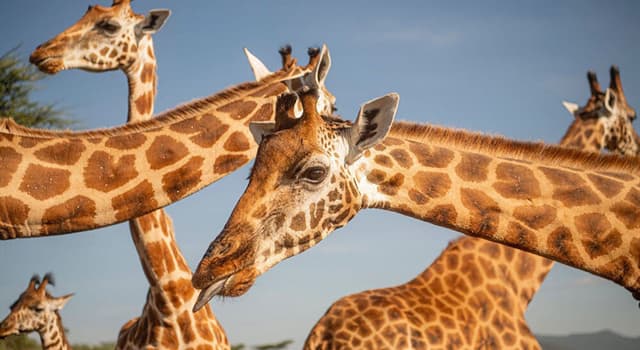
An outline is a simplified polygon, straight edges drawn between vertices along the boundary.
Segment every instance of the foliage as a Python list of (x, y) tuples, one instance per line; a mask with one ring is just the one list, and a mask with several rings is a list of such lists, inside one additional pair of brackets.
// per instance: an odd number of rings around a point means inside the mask
[(36, 67), (24, 62), (16, 53), (17, 47), (0, 56), (0, 117), (10, 117), (20, 124), (31, 127), (47, 127), (62, 128), (71, 125), (73, 122), (67, 119), (61, 118), (62, 111), (52, 104), (42, 104), (32, 100), (31, 94), (36, 88), (36, 82), (44, 78), (44, 74), (40, 73)]
[(40, 343), (28, 337), (27, 334), (19, 334), (21, 335), (10, 336), (0, 341), (0, 350), (40, 350), (41, 348)]
[(231, 350), (245, 350), (246, 348), (245, 344), (239, 343), (241, 344), (231, 345)]
[[(10, 336), (3, 340), (0, 340), (0, 350), (38, 350), (42, 349), (40, 342), (29, 338), (27, 334), (23, 332), (23, 334), (12, 336)], [(76, 344), (72, 344), (72, 348), (75, 350), (111, 350), (115, 348), (115, 342), (106, 342), (98, 345)]]
[(73, 344), (72, 347), (75, 350), (110, 350), (114, 349), (116, 344), (112, 342), (107, 342), (97, 345), (75, 344)]
[(271, 350), (286, 349), (292, 342), (293, 344), (293, 340), (285, 340), (278, 343), (261, 345), (255, 346), (254, 347), (255, 350)]

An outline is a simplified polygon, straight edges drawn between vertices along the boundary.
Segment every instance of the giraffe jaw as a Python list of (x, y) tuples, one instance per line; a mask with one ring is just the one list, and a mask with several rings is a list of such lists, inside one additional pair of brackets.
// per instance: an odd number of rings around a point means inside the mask
[(193, 312), (196, 312), (209, 302), (213, 297), (221, 293), (226, 283), (232, 276), (232, 275), (215, 282), (201, 291), (193, 308)]
[(19, 331), (16, 329), (0, 329), (0, 339), (3, 339), (10, 336), (19, 334)]
[(64, 64), (61, 56), (50, 56), (42, 58), (36, 58), (33, 56), (31, 56), (30, 60), (32, 64), (36, 65), (39, 70), (47, 74), (55, 74), (63, 70), (64, 70)]

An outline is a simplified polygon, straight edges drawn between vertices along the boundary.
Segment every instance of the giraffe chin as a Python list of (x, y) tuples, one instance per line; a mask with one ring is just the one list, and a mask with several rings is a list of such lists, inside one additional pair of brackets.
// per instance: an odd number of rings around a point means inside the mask
[(17, 335), (20, 333), (16, 330), (0, 330), (0, 340), (8, 337), (13, 335)]
[(193, 312), (196, 312), (209, 302), (212, 298), (220, 293), (224, 287), (225, 283), (232, 277), (230, 276), (220, 280), (212, 284), (206, 288), (201, 290), (196, 302), (193, 308)]
[(41, 72), (48, 74), (55, 74), (63, 70), (64, 70), (64, 65), (63, 60), (59, 57), (55, 56), (46, 57), (38, 60), (32, 59), (32, 63), (36, 65)]
[(257, 277), (256, 269), (252, 268), (246, 268), (222, 278), (216, 280), (206, 287), (202, 288), (200, 293), (196, 302), (193, 308), (194, 312), (201, 308), (215, 296), (230, 297), (237, 297), (245, 294), (251, 287), (254, 283)]

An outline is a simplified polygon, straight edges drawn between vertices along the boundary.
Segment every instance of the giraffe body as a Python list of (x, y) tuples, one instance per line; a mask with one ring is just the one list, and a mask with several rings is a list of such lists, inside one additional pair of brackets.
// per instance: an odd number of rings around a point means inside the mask
[[(190, 282), (191, 271), (176, 242), (172, 221), (164, 210), (160, 209), (130, 221), (130, 231), (149, 285), (146, 302), (141, 316), (127, 322), (122, 328), (118, 337), (116, 349), (148, 349), (152, 348), (181, 349), (195, 348), (202, 349), (228, 349), (229, 345), (224, 331), (209, 306), (195, 314), (190, 310), (197, 296)], [(168, 15), (168, 10), (153, 10), (147, 18), (133, 13), (128, 1), (116, 2), (110, 8), (90, 7), (86, 14), (75, 24), (38, 48), (32, 55), (32, 61), (39, 62), (44, 71), (54, 74), (60, 70), (47, 71), (53, 62), (60, 61), (54, 68), (61, 67), (65, 69), (78, 68), (94, 71), (105, 71), (116, 67), (122, 70), (128, 78), (129, 94), (128, 122), (136, 122), (151, 119), (156, 92), (156, 61), (151, 38), (151, 26), (156, 32)], [(97, 53), (101, 60), (88, 59)], [(112, 26), (114, 33), (107, 31), (104, 26)], [(147, 30), (142, 34), (139, 28), (147, 26)]]
[[(527, 327), (524, 314), (529, 303), (528, 292), (532, 297), (554, 262), (550, 260), (477, 238), (464, 237), (449, 245), (435, 262), (412, 281), (396, 287), (371, 290), (344, 297), (333, 304), (312, 330), (307, 339), (304, 349), (346, 349), (363, 348), (390, 349), (449, 348), (464, 349), (492, 348), (539, 349), (539, 345)], [(619, 103), (609, 108), (592, 108), (595, 99), (605, 97), (598, 87), (594, 87), (595, 73), (589, 72), (588, 77), (593, 93), (585, 107), (569, 106), (575, 118), (559, 145), (566, 147), (572, 147), (586, 151), (599, 152), (607, 148), (622, 155), (638, 148), (637, 138), (629, 137), (628, 128), (635, 134), (631, 125), (635, 112)], [(623, 90), (615, 84), (620, 81), (617, 67), (611, 67), (611, 87), (617, 95), (624, 97)], [(517, 306), (505, 316), (496, 305)], [(489, 298), (478, 308), (478, 296), (496, 296), (496, 301)], [(521, 274), (524, 264), (530, 264), (535, 272), (531, 274)], [(597, 135), (594, 130), (607, 130), (608, 134)], [(518, 293), (517, 288), (526, 288), (526, 293)], [(618, 123), (619, 128), (607, 128), (614, 123)], [(510, 319), (504, 323), (498, 319)], [(502, 290), (506, 284), (508, 292)]]
[(222, 232), (212, 243), (198, 266), (193, 281), (203, 296), (243, 294), (259, 275), (283, 259), (299, 253), (314, 245), (335, 229), (343, 226), (362, 208), (380, 208), (398, 212), (470, 235), (484, 238), (550, 258), (601, 276), (637, 292), (640, 288), (640, 225), (637, 220), (640, 215), (640, 162), (636, 159), (599, 155), (540, 144), (516, 142), (501, 138), (411, 123), (391, 123), (399, 97), (392, 94), (365, 104), (353, 125), (335, 118), (321, 117), (315, 112), (316, 101), (313, 92), (303, 96), (304, 115), (294, 125), (272, 134), (261, 143), (247, 189), (237, 204)]
[(530, 301), (552, 266), (550, 260), (508, 247), (470, 237), (463, 237), (451, 243), (429, 267), (414, 279), (405, 284), (390, 288), (369, 290), (342, 298), (332, 305), (314, 327), (307, 338), (304, 349), (311, 350), (364, 349), (541, 349), (528, 327), (524, 315)]
[(47, 273), (41, 282), (37, 276), (32, 277), (26, 290), (21, 294), (19, 298), (11, 307), (11, 312), (0, 324), (0, 338), (16, 334), (32, 332), (34, 331), (39, 333), (43, 349), (64, 350), (71, 349), (65, 334), (65, 330), (59, 312), (70, 298), (72, 294), (67, 295), (60, 297), (52, 297), (46, 289), (48, 284), (53, 284), (51, 275)]
[[(105, 226), (138, 217), (188, 196), (244, 165), (254, 157), (257, 148), (247, 127), (250, 121), (268, 121), (274, 118), (276, 97), (293, 86), (304, 88), (311, 80), (312, 86), (324, 91), (323, 81), (326, 76), (328, 52), (324, 49), (313, 54), (308, 65), (301, 67), (294, 64), (255, 82), (240, 84), (210, 96), (193, 101), (163, 113), (151, 120), (108, 129), (79, 132), (39, 130), (21, 127), (9, 119), (0, 119), (0, 177), (0, 192), (12, 195), (0, 195), (0, 207), (8, 209), (0, 214), (0, 239), (35, 237), (81, 231)], [(323, 97), (323, 107), (330, 112), (333, 108), (332, 95)]]

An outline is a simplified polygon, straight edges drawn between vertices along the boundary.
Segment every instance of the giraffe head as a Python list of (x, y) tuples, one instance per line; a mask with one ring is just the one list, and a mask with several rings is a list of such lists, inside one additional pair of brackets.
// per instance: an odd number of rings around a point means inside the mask
[[(326, 88), (325, 81), (331, 66), (331, 59), (328, 47), (324, 45), (320, 48), (316, 48), (312, 47), (308, 49), (309, 62), (304, 69), (311, 69), (310, 72), (299, 78), (293, 79), (286, 82), (289, 90), (293, 92), (300, 91), (304, 88), (310, 88), (319, 90), (320, 112), (323, 115), (330, 115), (338, 109), (335, 107), (336, 97)], [(256, 80), (259, 81), (272, 73), (261, 60), (252, 54), (246, 47), (244, 50)], [(292, 46), (286, 45), (279, 50), (282, 62), (282, 70), (289, 70), (297, 65), (297, 61), (292, 55)], [(296, 114), (300, 116), (301, 110), (301, 106), (298, 102), (296, 105)]]
[(353, 124), (319, 113), (318, 92), (312, 89), (300, 94), (304, 112), (299, 119), (292, 119), (281, 106), (286, 103), (291, 109), (296, 104), (285, 95), (278, 100), (276, 122), (252, 123), (251, 129), (260, 146), (246, 191), (236, 205), (221, 234), (212, 242), (200, 263), (192, 281), (195, 287), (203, 290), (195, 309), (202, 307), (213, 295), (237, 296), (245, 293), (258, 276), (282, 260), (310, 248), (336, 229), (345, 225), (370, 199), (362, 196), (353, 172), (361, 164), (358, 160), (362, 154), (382, 140), (388, 132), (397, 108), (399, 97), (393, 93), (363, 104)]
[(74, 24), (50, 40), (37, 47), (30, 57), (30, 62), (36, 65), (43, 72), (53, 74), (66, 69), (78, 68), (94, 72), (121, 69), (125, 70), (134, 64), (140, 55), (139, 50), (149, 50), (142, 53), (153, 56), (153, 52), (144, 47), (144, 43), (150, 43), (150, 35), (158, 31), (163, 25), (170, 14), (170, 10), (151, 10), (146, 16), (137, 14), (131, 9), (130, 0), (114, 0), (112, 6), (108, 7), (97, 5), (89, 7), (84, 15)]
[(46, 274), (41, 282), (36, 274), (31, 279), (26, 290), (20, 296), (10, 307), (11, 312), (0, 324), (0, 338), (27, 332), (38, 331), (42, 331), (58, 317), (58, 312), (74, 294), (71, 294), (56, 298), (51, 296), (46, 289), (48, 284), (54, 284), (53, 279), (51, 274)]
[(589, 71), (587, 75), (591, 94), (586, 104), (581, 108), (576, 103), (563, 102), (564, 106), (575, 118), (572, 124), (563, 139), (563, 143), (569, 146), (596, 151), (604, 149), (625, 155), (636, 156), (640, 151), (639, 139), (633, 127), (632, 123), (636, 116), (636, 112), (627, 102), (621, 83), (619, 70), (617, 66), (612, 66), (610, 70), (610, 86), (603, 92), (594, 72)]

